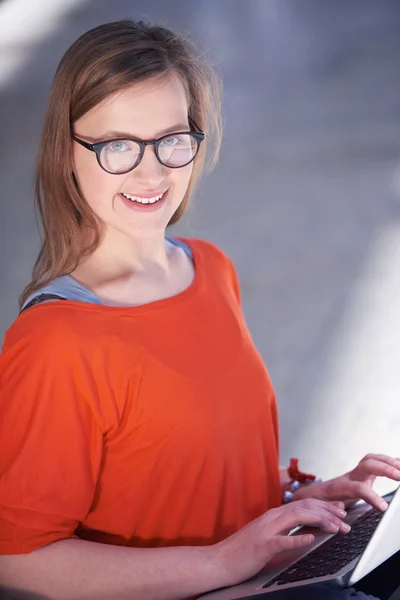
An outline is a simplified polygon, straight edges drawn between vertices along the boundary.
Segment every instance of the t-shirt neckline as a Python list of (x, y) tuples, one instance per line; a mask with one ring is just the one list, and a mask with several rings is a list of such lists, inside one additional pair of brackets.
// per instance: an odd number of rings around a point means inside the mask
[[(45, 307), (56, 306), (64, 306), (69, 305), (87, 310), (94, 310), (118, 312), (134, 312), (138, 313), (156, 309), (165, 308), (173, 304), (181, 302), (187, 299), (194, 294), (195, 294), (200, 284), (200, 254), (192, 240), (189, 240), (177, 237), (175, 239), (182, 241), (190, 248), (193, 257), (194, 277), (189, 286), (177, 294), (161, 299), (138, 305), (117, 306), (105, 304), (88, 288), (69, 275), (63, 276), (74, 283), (74, 285), (79, 287), (89, 296), (93, 296), (94, 302), (69, 299), (67, 298), (63, 300), (45, 303)], [(44, 307), (44, 305), (37, 305), (37, 308)]]

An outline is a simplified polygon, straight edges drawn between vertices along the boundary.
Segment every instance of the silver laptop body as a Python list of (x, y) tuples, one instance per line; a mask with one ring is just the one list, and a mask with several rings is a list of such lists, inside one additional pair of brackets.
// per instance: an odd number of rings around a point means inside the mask
[[(383, 497), (391, 504), (383, 514), (363, 502), (356, 504), (348, 513), (345, 521), (353, 527), (349, 534), (327, 534), (309, 527), (301, 527), (301, 533), (313, 533), (315, 540), (306, 550), (300, 549), (285, 551), (274, 557), (258, 575), (241, 584), (211, 592), (200, 597), (209, 600), (231, 600), (251, 597), (289, 588), (324, 582), (328, 582), (341, 587), (352, 586), (395, 553), (400, 550), (400, 485), (396, 491)], [(308, 563), (312, 563), (311, 567), (301, 566), (300, 559)], [(363, 543), (361, 548), (362, 535), (369, 537), (369, 541)], [(350, 552), (350, 543), (353, 539), (351, 550), (352, 560), (346, 559)], [(359, 528), (367, 529), (366, 533), (358, 535)], [(304, 575), (309, 569), (314, 570), (316, 574)], [(335, 563), (342, 562), (342, 566), (337, 569)], [(341, 539), (351, 535), (351, 539), (345, 541)], [(341, 561), (341, 553), (346, 557)], [(277, 583), (281, 579), (287, 582)]]

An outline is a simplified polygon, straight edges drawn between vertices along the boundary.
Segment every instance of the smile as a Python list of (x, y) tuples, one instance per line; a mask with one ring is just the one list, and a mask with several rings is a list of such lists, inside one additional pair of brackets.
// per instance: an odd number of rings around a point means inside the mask
[(121, 192), (122, 195), (129, 200), (137, 202), (141, 204), (153, 204), (160, 200), (163, 196), (165, 192), (157, 196), (150, 198), (144, 198), (136, 196), (133, 196), (129, 194)]

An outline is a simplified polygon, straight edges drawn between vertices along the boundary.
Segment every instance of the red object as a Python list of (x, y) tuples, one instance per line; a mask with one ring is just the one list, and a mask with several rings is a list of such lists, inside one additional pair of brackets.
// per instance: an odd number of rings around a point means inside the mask
[(298, 466), (299, 459), (293, 457), (290, 461), (290, 465), (288, 469), (288, 473), (291, 480), (298, 481), (301, 483), (305, 483), (316, 480), (316, 475), (312, 474), (309, 474), (299, 471)]

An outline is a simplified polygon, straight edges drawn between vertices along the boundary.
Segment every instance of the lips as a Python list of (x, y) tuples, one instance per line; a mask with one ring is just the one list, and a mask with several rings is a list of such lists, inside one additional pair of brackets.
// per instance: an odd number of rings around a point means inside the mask
[[(161, 195), (161, 199), (159, 196), (155, 196), (147, 198), (138, 196), (129, 195), (125, 193), (118, 193), (122, 201), (129, 209), (141, 212), (148, 213), (159, 210), (159, 208), (163, 206), (167, 200), (169, 194), (169, 190), (167, 190)], [(140, 200), (136, 200), (137, 197)], [(154, 198), (160, 198), (157, 200)]]

